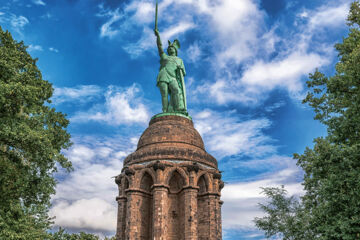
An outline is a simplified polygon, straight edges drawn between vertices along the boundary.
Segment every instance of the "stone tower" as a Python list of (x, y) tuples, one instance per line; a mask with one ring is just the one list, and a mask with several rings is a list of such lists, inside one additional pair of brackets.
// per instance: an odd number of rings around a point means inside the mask
[(136, 151), (128, 156), (124, 161), (124, 166), (120, 175), (115, 178), (119, 189), (119, 194), (117, 198), (118, 206), (117, 231), (116, 235), (118, 240), (222, 240), (221, 221), (221, 207), (220, 192), (224, 184), (221, 180), (221, 175), (217, 167), (217, 160), (205, 151), (204, 144), (201, 137), (194, 127), (191, 118), (179, 114), (163, 114), (152, 119), (139, 140)]

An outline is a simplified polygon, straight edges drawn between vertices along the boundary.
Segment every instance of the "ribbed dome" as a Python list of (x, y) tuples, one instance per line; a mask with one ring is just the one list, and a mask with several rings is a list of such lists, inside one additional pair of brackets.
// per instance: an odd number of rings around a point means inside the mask
[(137, 146), (137, 150), (126, 158), (124, 162), (124, 165), (144, 162), (156, 160), (184, 160), (202, 163), (213, 167), (217, 167), (217, 160), (205, 151), (203, 140), (200, 135), (194, 127), (192, 121), (184, 117), (172, 115), (167, 116), (163, 116), (157, 117), (151, 120), (148, 127), (144, 132), (140, 138)]
[(193, 126), (193, 122), (186, 118), (178, 116), (171, 116), (166, 116), (155, 118), (151, 120), (148, 128), (144, 132), (140, 138), (138, 143), (137, 150), (141, 148), (150, 144), (169, 143), (182, 143), (192, 145), (199, 148), (204, 149), (204, 144), (202, 139), (200, 135), (197, 131)]

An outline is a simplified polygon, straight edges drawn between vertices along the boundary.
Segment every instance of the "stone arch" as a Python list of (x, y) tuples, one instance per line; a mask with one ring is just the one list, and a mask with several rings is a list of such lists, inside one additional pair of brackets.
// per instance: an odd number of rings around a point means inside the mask
[(137, 180), (136, 187), (141, 188), (141, 182), (145, 174), (148, 174), (152, 179), (153, 184), (155, 183), (156, 179), (156, 177), (154, 173), (151, 169), (147, 168), (145, 168), (141, 170), (137, 175)]
[(197, 193), (202, 194), (208, 192), (208, 189), (205, 178), (204, 179), (204, 175), (200, 176), (200, 177), (197, 182), (197, 186), (199, 187), (199, 192)]
[(130, 181), (126, 175), (123, 179), (123, 189), (124, 191), (128, 189), (130, 186)]
[(169, 180), (168, 184), (170, 193), (176, 193), (180, 191), (181, 191), (185, 184), (185, 183), (183, 178), (176, 170), (172, 172), (171, 177)]
[(189, 178), (185, 171), (181, 168), (179, 167), (176, 167), (172, 168), (166, 169), (164, 176), (165, 181), (164, 184), (169, 185), (169, 182), (171, 178), (172, 177), (174, 172), (177, 171), (182, 177), (184, 184), (184, 186), (188, 186), (189, 184)]
[(145, 171), (140, 180), (140, 187), (139, 185), (140, 189), (141, 189), (147, 192), (151, 192), (151, 189), (154, 183), (153, 177), (146, 171)]
[(199, 183), (199, 180), (202, 176), (204, 179), (206, 184), (206, 188), (208, 192), (211, 192), (213, 189), (212, 183), (212, 179), (210, 177), (209, 173), (205, 172), (206, 171), (201, 171), (197, 176), (197, 178), (195, 180), (195, 185), (196, 187)]

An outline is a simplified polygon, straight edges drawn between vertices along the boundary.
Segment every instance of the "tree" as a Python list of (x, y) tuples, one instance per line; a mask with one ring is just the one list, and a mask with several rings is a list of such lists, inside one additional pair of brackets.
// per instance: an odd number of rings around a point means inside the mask
[(53, 91), (52, 86), (49, 82), (42, 79), (41, 73), (36, 65), (37, 59), (33, 59), (27, 52), (23, 42), (16, 42), (8, 31), (4, 32), (0, 26), (0, 239), (45, 239), (51, 220), (48, 215), (51, 195), (55, 193), (55, 186), (56, 182), (53, 176), (58, 166), (70, 170), (71, 164), (60, 151), (70, 146), (70, 136), (66, 129), (69, 122), (62, 113), (56, 111), (49, 104)]
[(260, 203), (260, 208), (268, 214), (261, 218), (255, 218), (254, 222), (257, 227), (265, 232), (265, 236), (269, 238), (275, 236), (277, 239), (282, 238), (286, 240), (295, 240), (312, 239), (314, 234), (311, 228), (309, 228), (309, 221), (308, 216), (304, 208), (301, 204), (298, 199), (293, 196), (287, 198), (287, 192), (283, 186), (280, 188), (274, 188), (270, 187), (266, 188), (262, 188), (265, 195), (270, 200), (267, 204)]
[[(310, 75), (310, 79), (307, 83), (309, 91), (303, 102), (309, 104), (314, 110), (316, 114), (315, 118), (327, 126), (328, 136), (324, 138), (320, 137), (314, 140), (314, 149), (307, 148), (303, 154), (294, 154), (297, 164), (305, 171), (303, 185), (306, 192), (299, 203), (302, 209), (302, 215), (295, 213), (295, 218), (305, 227), (312, 230), (312, 236), (304, 239), (360, 239), (360, 63), (360, 1), (355, 1), (351, 5), (348, 21), (350, 28), (348, 36), (344, 38), (342, 43), (336, 44), (335, 47), (339, 54), (339, 61), (336, 65), (336, 73), (329, 78), (317, 70)], [(271, 219), (264, 218), (254, 220), (260, 229), (265, 230), (268, 236), (274, 233), (286, 234), (282, 230), (274, 228), (268, 229), (258, 224), (265, 222), (275, 224), (279, 223), (280, 219)], [(270, 217), (273, 213), (263, 208)], [(286, 229), (291, 228), (290, 224), (285, 224)], [(309, 220), (303, 222), (304, 217)], [(292, 239), (303, 239), (301, 238), (288, 238)], [(282, 198), (286, 196), (279, 194)], [(270, 197), (273, 204), (274, 199)]]
[[(50, 234), (48, 240), (99, 240), (101, 239), (97, 236), (92, 234), (85, 233), (83, 232), (70, 234), (66, 232), (65, 231), (64, 229), (60, 228), (57, 232)], [(106, 237), (104, 240), (115, 240), (115, 237), (109, 238)]]

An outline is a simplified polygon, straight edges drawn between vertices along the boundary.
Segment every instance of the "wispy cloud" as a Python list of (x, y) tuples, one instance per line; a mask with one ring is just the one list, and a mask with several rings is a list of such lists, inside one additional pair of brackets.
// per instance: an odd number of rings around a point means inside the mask
[(234, 183), (226, 184), (222, 192), (222, 199), (224, 203), (222, 210), (223, 220), (223, 227), (225, 228), (255, 228), (253, 221), (255, 217), (260, 217), (265, 214), (259, 209), (258, 203), (266, 201), (265, 197), (261, 193), (261, 187), (278, 187), (285, 184), (289, 194), (299, 196), (303, 194), (303, 187), (301, 183), (292, 181), (293, 175), (297, 174), (300, 171), (294, 167), (292, 168), (288, 168), (272, 174), (263, 179), (254, 181)]
[(11, 26), (16, 29), (21, 29), (26, 25), (30, 22), (29, 21), (26, 17), (22, 16), (17, 16), (12, 14), (11, 17), (10, 22), (11, 20)]
[(65, 154), (73, 164), (75, 170), (69, 174), (60, 173), (56, 176), (64, 179), (56, 186), (56, 194), (52, 199), (52, 207), (50, 211), (50, 216), (56, 216), (55, 223), (56, 226), (67, 227), (73, 229), (89, 229), (94, 231), (109, 232), (113, 233), (116, 228), (116, 204), (117, 188), (113, 177), (119, 174), (121, 170), (123, 158), (128, 155), (130, 151), (134, 150), (135, 146), (134, 142), (131, 137), (127, 138), (118, 135), (105, 138), (96, 138), (82, 135), (72, 139), (75, 143)]
[(38, 45), (32, 45), (30, 44), (27, 49), (29, 52), (38, 51), (43, 51), (43, 50), (42, 46)]
[(46, 4), (44, 1), (40, 0), (33, 0), (33, 3), (37, 5), (45, 6)]
[[(102, 88), (96, 85), (81, 85), (71, 88), (67, 87), (59, 88), (60, 87), (55, 87), (54, 93), (52, 99), (52, 100), (54, 104), (58, 104), (66, 102), (72, 102), (83, 103), (88, 102), (96, 98), (100, 97), (101, 93), (102, 95), (103, 90)], [(48, 49), (51, 51), (55, 51), (57, 49), (50, 48), (54, 50), (52, 50)]]
[(190, 46), (186, 51), (187, 58), (191, 61), (189, 62), (195, 63), (201, 58), (202, 52), (201, 48), (200, 47), (198, 42), (196, 42), (191, 45)]
[(162, 36), (164, 40), (169, 40), (175, 36), (177, 36), (183, 33), (184, 33), (190, 29), (194, 28), (195, 26), (195, 24), (190, 22), (184, 21), (183, 22), (179, 22), (178, 24), (168, 27), (162, 34), (164, 36)]
[(315, 69), (329, 63), (329, 60), (318, 54), (312, 53), (294, 52), (282, 59), (277, 59), (270, 62), (265, 62), (262, 60), (257, 61), (244, 72), (239, 84), (244, 84), (251, 88), (256, 88), (260, 91), (258, 92), (271, 90), (277, 87), (281, 87), (286, 89), (290, 92), (297, 92), (302, 90), (303, 86), (303, 82), (301, 81), (301, 77), (306, 75)]
[(110, 204), (109, 202), (99, 198), (92, 198), (90, 199), (83, 199), (77, 200), (73, 202), (69, 202), (64, 200), (57, 201), (51, 209), (49, 214), (52, 216), (56, 216), (55, 223), (56, 226), (60, 226), (64, 228), (81, 229), (87, 229), (105, 231), (113, 232), (116, 227), (116, 209), (113, 204)]
[(29, 24), (29, 20), (25, 16), (19, 15), (19, 16), (9, 12), (5, 11), (6, 12), (0, 12), (0, 23), (2, 23), (9, 24), (13, 30), (19, 34), (22, 34), (22, 30), (23, 30), (25, 26)]
[(105, 94), (105, 101), (104, 105), (97, 105), (85, 112), (80, 112), (76, 113), (72, 118), (71, 116), (71, 121), (75, 122), (79, 122), (96, 121), (104, 122), (111, 125), (117, 125), (137, 123), (145, 124), (149, 119), (149, 113), (147, 109), (142, 102), (142, 98), (138, 95), (141, 91), (139, 87), (135, 85), (135, 84), (125, 89), (112, 86), (109, 87)]
[[(143, 30), (143, 34), (141, 39), (135, 43), (130, 43), (125, 45), (124, 48), (130, 55), (132, 58), (136, 58), (143, 55), (144, 53), (145, 52), (151, 49), (154, 49), (155, 45), (155, 38), (154, 31), (148, 27), (144, 27)], [(165, 30), (161, 35), (161, 39), (163, 43), (163, 46), (167, 46), (163, 42), (171, 39), (175, 36), (178, 36), (184, 33), (190, 29), (195, 27), (196, 26), (192, 23), (188, 22), (179, 22), (179, 23), (166, 29)]]
[(204, 110), (194, 116), (195, 124), (196, 128), (203, 137), (206, 145), (210, 152), (213, 152), (220, 158), (227, 156), (238, 154), (255, 156), (264, 156), (276, 152), (276, 148), (272, 143), (274, 141), (262, 132), (269, 127), (271, 123), (268, 119), (262, 118), (263, 119), (242, 120), (234, 114), (230, 112), (231, 113), (222, 112), (222, 113), (209, 110)]
[[(126, 40), (126, 35), (132, 35), (131, 30), (135, 28), (142, 29), (142, 33), (137, 42), (132, 42), (130, 41), (122, 47), (129, 53), (132, 58), (136, 58), (143, 55), (147, 51), (155, 49), (155, 37), (153, 31), (153, 26), (149, 27), (148, 24), (153, 21), (154, 15), (154, 4), (147, 1), (133, 1), (121, 8), (117, 8), (113, 10), (109, 9), (105, 9), (103, 5), (99, 6), (100, 11), (96, 16), (109, 19), (100, 27), (100, 37), (107, 37), (111, 39), (117, 36)], [(176, 21), (165, 29), (161, 34), (162, 40), (165, 41), (169, 40), (174, 37), (182, 34), (196, 27), (192, 20), (187, 18), (181, 18), (181, 21)], [(165, 14), (164, 19), (169, 17)], [(160, 6), (160, 7), (165, 3), (161, 3)]]
[(15, 32), (21, 35), (22, 33), (22, 31), (27, 24), (29, 24), (29, 20), (24, 16), (18, 16), (14, 14), (4, 14), (4, 17), (2, 18), (0, 18), (0, 22), (8, 22)]
[(154, 7), (154, 3), (149, 1), (131, 1), (125, 8), (125, 12), (126, 12), (132, 15), (132, 21), (136, 21), (137, 23), (141, 23), (145, 24), (146, 23), (150, 23), (154, 21), (154, 14), (155, 10)]
[(122, 16), (119, 12), (119, 9), (117, 9), (112, 11), (110, 10), (107, 11), (103, 10), (102, 13), (98, 14), (98, 16), (105, 17), (109, 18), (108, 19), (100, 28), (100, 37), (105, 37), (112, 38), (118, 34), (119, 33), (119, 29), (118, 28), (113, 26), (114, 24), (122, 18)]
[(55, 48), (51, 47), (50, 46), (49, 51), (51, 51), (57, 53), (59, 52), (59, 50)]
[[(238, 19), (236, 25), (246, 24), (242, 32), (250, 33), (254, 40), (245, 41), (242, 47), (236, 37), (232, 38), (231, 30), (224, 34), (228, 47), (217, 55), (221, 61), (216, 63), (215, 71), (216, 81), (212, 82), (207, 81), (195, 90), (194, 94), (206, 95), (210, 93), (211, 98), (207, 98), (218, 104), (226, 104), (230, 102), (237, 102), (245, 104), (258, 104), (266, 99), (271, 91), (278, 88), (286, 90), (290, 96), (297, 98), (302, 95), (305, 77), (316, 69), (330, 64), (335, 56), (332, 48), (333, 42), (314, 42), (314, 37), (319, 36), (323, 28), (336, 28), (343, 26), (348, 8), (348, 3), (341, 3), (334, 6), (326, 4), (312, 11), (306, 10), (298, 16), (307, 21), (296, 22), (296, 29), (288, 30), (294, 34), (287, 34), (280, 39), (275, 30), (280, 27), (279, 23), (269, 30), (260, 27), (265, 15), (259, 11), (256, 5), (250, 3), (249, 8), (256, 17), (249, 15)], [(224, 1), (225, 6), (230, 5), (235, 8), (237, 3)], [(223, 27), (221, 31), (227, 31), (227, 22), (218, 25)], [(222, 19), (215, 14), (214, 19)], [(245, 28), (250, 25), (253, 30)], [(275, 57), (271, 56), (275, 53)]]
[(349, 3), (340, 3), (340, 5), (336, 6), (328, 6), (326, 5), (314, 10), (304, 10), (299, 16), (308, 20), (308, 24), (309, 28), (313, 31), (320, 27), (335, 27), (339, 26), (344, 25), (346, 17), (350, 7)]

